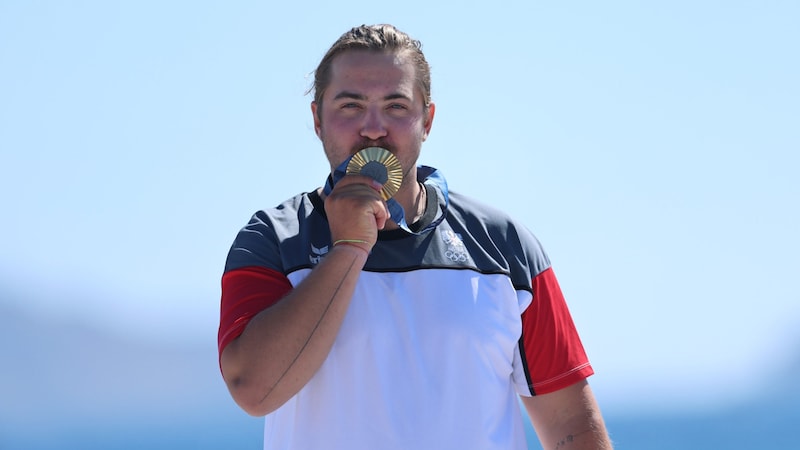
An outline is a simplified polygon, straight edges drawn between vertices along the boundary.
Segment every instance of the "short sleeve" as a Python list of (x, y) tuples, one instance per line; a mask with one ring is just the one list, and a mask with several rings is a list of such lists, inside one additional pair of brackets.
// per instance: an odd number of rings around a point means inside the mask
[(518, 386), (522, 395), (535, 395), (556, 391), (588, 377), (594, 373), (582, 344), (561, 290), (552, 268), (548, 268), (532, 278), (532, 301), (522, 314), (522, 334), (519, 344), (520, 355), (527, 386)]

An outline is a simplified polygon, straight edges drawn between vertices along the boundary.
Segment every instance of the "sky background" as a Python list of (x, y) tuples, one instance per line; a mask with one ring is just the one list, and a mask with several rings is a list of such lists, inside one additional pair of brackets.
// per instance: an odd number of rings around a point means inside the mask
[(220, 279), (229, 244), (252, 213), (322, 184), (328, 168), (309, 113), (311, 73), (331, 43), (353, 25), (389, 22), (421, 40), (432, 70), (436, 119), (419, 162), (441, 169), (452, 189), (507, 210), (533, 230), (548, 251), (597, 374), (591, 381), (605, 410), (620, 414), (646, 410), (718, 408), (758, 396), (800, 355), (800, 237), (800, 87), (800, 27), (800, 3), (793, 1), (428, 2), (370, 2), (0, 1), (0, 305), (43, 323), (69, 322), (149, 345), (200, 345), (214, 368)]

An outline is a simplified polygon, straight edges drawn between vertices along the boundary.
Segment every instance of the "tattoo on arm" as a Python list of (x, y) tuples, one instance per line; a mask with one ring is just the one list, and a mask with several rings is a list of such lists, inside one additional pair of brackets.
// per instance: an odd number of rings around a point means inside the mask
[[(298, 360), (300, 356), (308, 345), (311, 339), (316, 332), (323, 319), (326, 315), (333, 301), (336, 297), (342, 286), (346, 277), (346, 275), (340, 281), (336, 288), (331, 295), (319, 319), (312, 329), (304, 343), (299, 350), (292, 361), (287, 367), (281, 375), (269, 389), (262, 398), (261, 402), (265, 401), (272, 392)], [(357, 262), (355, 257), (352, 261), (345, 274), (349, 274)]]
[(565, 445), (574, 441), (574, 435), (570, 434), (563, 438), (558, 442), (557, 441), (555, 448), (553, 449), (558, 450), (564, 448)]
[(556, 443), (554, 450), (560, 450), (568, 448), (568, 445), (574, 442), (575, 438), (580, 435), (592, 431), (590, 430), (586, 430), (579, 433), (571, 434), (567, 435)]

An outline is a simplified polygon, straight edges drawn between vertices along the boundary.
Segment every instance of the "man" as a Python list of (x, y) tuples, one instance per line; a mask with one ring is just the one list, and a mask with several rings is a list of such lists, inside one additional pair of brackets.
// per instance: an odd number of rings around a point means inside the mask
[[(534, 236), (507, 215), (450, 191), (438, 170), (416, 164), (436, 112), (430, 96), (430, 70), (418, 42), (389, 25), (355, 27), (336, 41), (316, 69), (312, 110), (315, 128), (332, 170), (325, 187), (295, 196), (275, 208), (257, 212), (232, 244), (223, 276), (219, 341), (221, 371), (234, 400), (251, 415), (266, 415), (265, 449), (525, 449), (526, 444), (519, 402), (520, 396), (545, 449), (611, 449), (600, 412), (586, 380), (592, 371), (547, 258)], [(382, 197), (383, 182), (361, 174), (342, 176), (342, 168), (360, 149), (387, 148), (402, 168), (402, 182), (390, 201)]]

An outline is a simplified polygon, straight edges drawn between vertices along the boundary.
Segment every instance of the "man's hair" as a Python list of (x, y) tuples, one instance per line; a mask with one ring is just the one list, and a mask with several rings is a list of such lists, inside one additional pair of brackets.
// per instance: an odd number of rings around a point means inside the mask
[(430, 68), (421, 49), (422, 45), (420, 41), (412, 39), (409, 35), (388, 24), (380, 24), (378, 25), (363, 25), (353, 28), (341, 36), (330, 48), (320, 62), (315, 72), (314, 84), (310, 91), (314, 91), (314, 101), (321, 107), (323, 96), (331, 80), (331, 68), (332, 62), (336, 56), (350, 50), (362, 50), (391, 53), (404, 53), (410, 56), (411, 61), (415, 68), (416, 80), (422, 92), (425, 110), (431, 104), (431, 85)]

